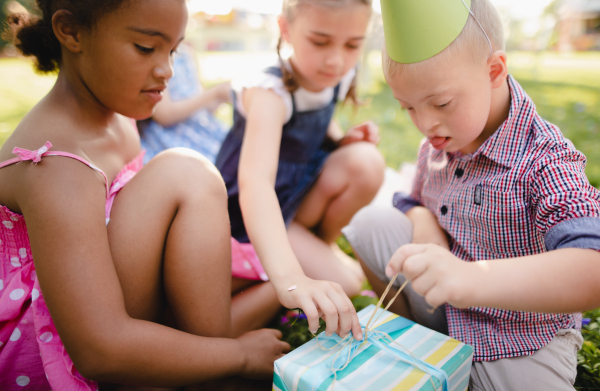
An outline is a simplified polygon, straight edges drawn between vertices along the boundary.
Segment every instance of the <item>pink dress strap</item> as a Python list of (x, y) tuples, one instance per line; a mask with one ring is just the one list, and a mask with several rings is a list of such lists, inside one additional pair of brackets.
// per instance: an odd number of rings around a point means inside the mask
[(60, 151), (49, 151), (52, 145), (48, 140), (42, 147), (34, 151), (16, 147), (12, 151), (17, 157), (0, 163), (0, 168), (2, 168), (13, 164), (17, 164), (24, 161), (32, 161), (32, 164), (36, 164), (40, 162), (42, 157), (49, 156), (61, 156), (74, 159), (84, 164), (100, 173), (104, 177), (107, 196), (108, 199), (110, 189), (107, 178), (104, 172), (100, 169), (84, 159), (74, 154)]

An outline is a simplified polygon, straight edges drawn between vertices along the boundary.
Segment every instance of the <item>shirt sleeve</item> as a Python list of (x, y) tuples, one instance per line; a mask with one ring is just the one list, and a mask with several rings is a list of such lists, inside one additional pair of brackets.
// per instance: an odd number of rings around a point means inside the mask
[(576, 150), (570, 142), (566, 141), (551, 147), (535, 165), (530, 189), (532, 214), (534, 215), (536, 228), (544, 237), (546, 248), (550, 250), (570, 247), (600, 249), (600, 194), (597, 189), (591, 186), (585, 174), (586, 158), (582, 153)]
[(413, 207), (422, 205), (422, 198), (421, 194), (425, 177), (427, 174), (427, 159), (429, 144), (425, 140), (421, 145), (419, 152), (417, 166), (411, 193), (399, 192), (394, 194), (392, 202), (394, 207), (405, 213)]
[(574, 219), (567, 220), (557, 224), (549, 230), (545, 237), (545, 243), (547, 251), (563, 248), (571, 248), (592, 249), (600, 252), (600, 218), (596, 217), (582, 217)]
[(254, 72), (237, 78), (232, 80), (231, 84), (233, 92), (235, 95), (235, 107), (244, 118), (248, 117), (246, 111), (243, 105), (242, 96), (244, 90), (247, 89), (257, 87), (272, 91), (282, 98), (286, 110), (283, 124), (285, 124), (291, 119), (293, 107), (291, 94), (286, 89), (280, 77), (268, 73), (262, 72)]

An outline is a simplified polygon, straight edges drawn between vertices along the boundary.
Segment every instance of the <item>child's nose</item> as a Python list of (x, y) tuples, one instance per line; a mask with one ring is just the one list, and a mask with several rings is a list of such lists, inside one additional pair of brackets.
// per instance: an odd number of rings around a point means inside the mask
[(326, 65), (329, 67), (341, 68), (344, 64), (344, 60), (342, 54), (339, 50), (335, 50), (327, 57), (326, 61)]
[(426, 115), (420, 115), (417, 120), (415, 124), (423, 134), (427, 137), (433, 136), (435, 132), (439, 127), (439, 123), (434, 116)]
[(172, 59), (169, 57), (167, 61), (163, 61), (154, 68), (154, 76), (161, 79), (168, 80), (173, 77), (174, 73), (173, 65), (172, 63)]

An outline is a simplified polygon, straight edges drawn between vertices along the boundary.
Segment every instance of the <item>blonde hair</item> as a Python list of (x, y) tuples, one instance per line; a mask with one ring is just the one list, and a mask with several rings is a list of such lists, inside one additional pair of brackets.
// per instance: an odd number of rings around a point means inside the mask
[[(457, 38), (444, 50), (426, 61), (433, 59), (444, 61), (450, 61), (458, 56), (468, 56), (475, 61), (480, 61), (487, 58), (493, 52), (500, 50), (504, 50), (504, 35), (502, 23), (499, 15), (495, 7), (491, 4), (490, 0), (471, 0), (471, 9), (472, 15), (470, 15), (464, 28)], [(383, 69), (386, 79), (391, 78), (410, 67), (417, 66), (421, 63), (409, 64), (404, 64), (396, 62), (390, 58), (384, 45), (383, 54)], [(459, 6), (462, 0), (453, 0), (459, 2)]]
[[(282, 9), (282, 15), (291, 23), (292, 23), (301, 7), (308, 5), (312, 5), (329, 8), (342, 8), (354, 4), (359, 4), (368, 6), (372, 11), (372, 0), (283, 0)], [(297, 90), (299, 86), (292, 73), (287, 70), (283, 63), (280, 53), (283, 41), (280, 34), (276, 49), (278, 57), (281, 63), (282, 79), (287, 90), (291, 93)], [(354, 106), (360, 105), (357, 94), (356, 82), (357, 78), (356, 74), (352, 81), (349, 89), (344, 100), (344, 104), (348, 100), (352, 101)]]

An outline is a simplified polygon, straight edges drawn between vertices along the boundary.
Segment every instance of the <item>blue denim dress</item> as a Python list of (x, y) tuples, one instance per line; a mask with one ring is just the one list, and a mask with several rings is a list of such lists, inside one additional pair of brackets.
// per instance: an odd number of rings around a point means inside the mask
[[(332, 149), (327, 145), (327, 132), (337, 101), (340, 85), (335, 87), (332, 101), (324, 108), (308, 111), (298, 112), (292, 95), (292, 104), (293, 108), (290, 120), (283, 125), (278, 167), (275, 184), (275, 190), (286, 226), (293, 220), (295, 214), (303, 199), (320, 174), (327, 158)], [(238, 111), (234, 109), (234, 122), (232, 128), (226, 137), (216, 160), (216, 165), (222, 175), (226, 185), (229, 198), (228, 205), (232, 236), (240, 242), (248, 243), (249, 239), (245, 228), (239, 203), (238, 168), (241, 149), (246, 124), (246, 120)], [(269, 67), (264, 72), (281, 77), (281, 70), (277, 67)]]
[[(151, 120), (144, 124), (140, 134), (142, 148), (146, 150), (144, 161), (146, 163), (157, 154), (166, 149), (177, 147), (185, 147), (198, 151), (213, 163), (227, 131), (226, 127), (206, 109), (199, 109), (185, 120), (169, 127), (165, 127)], [(201, 86), (198, 76), (196, 64), (192, 55), (185, 50), (175, 55), (173, 66), (175, 73), (168, 86), (169, 93), (173, 101), (185, 100), (201, 93)]]

